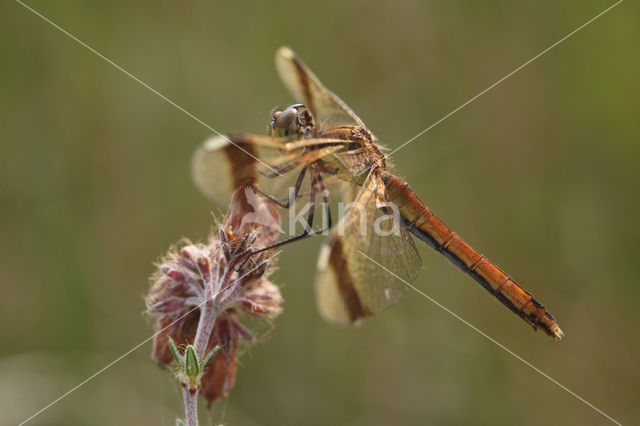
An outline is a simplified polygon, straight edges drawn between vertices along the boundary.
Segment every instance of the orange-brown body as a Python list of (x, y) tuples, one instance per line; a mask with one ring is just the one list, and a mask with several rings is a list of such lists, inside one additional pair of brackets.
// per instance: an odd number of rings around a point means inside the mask
[(552, 316), (543, 305), (536, 301), (530, 293), (525, 290), (493, 263), (472, 247), (461, 238), (437, 217), (416, 195), (410, 188), (407, 183), (389, 173), (384, 179), (388, 196), (397, 206), (402, 217), (412, 233), (449, 259), (453, 263), (471, 276), (512, 311), (518, 315), (536, 329), (540, 327), (549, 335), (558, 339), (562, 338), (563, 333)]

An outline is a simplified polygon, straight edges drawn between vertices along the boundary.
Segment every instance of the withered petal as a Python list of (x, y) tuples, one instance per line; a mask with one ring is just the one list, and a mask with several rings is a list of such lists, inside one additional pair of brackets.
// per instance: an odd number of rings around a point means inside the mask
[(226, 397), (234, 384), (237, 366), (237, 341), (232, 341), (226, 350), (221, 350), (210, 363), (201, 380), (201, 394), (207, 402), (209, 406), (215, 401), (221, 397)]

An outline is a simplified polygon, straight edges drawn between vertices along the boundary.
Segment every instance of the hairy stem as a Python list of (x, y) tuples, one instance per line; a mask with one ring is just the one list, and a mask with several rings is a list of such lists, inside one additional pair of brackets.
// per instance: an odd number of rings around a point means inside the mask
[(205, 292), (206, 301), (201, 308), (200, 316), (197, 330), (193, 345), (197, 356), (200, 361), (204, 359), (217, 314), (211, 292), (211, 289), (206, 289)]
[[(214, 301), (215, 296), (213, 295), (211, 286), (205, 286), (205, 295), (206, 301), (201, 308), (197, 330), (193, 345), (199, 362), (204, 360), (216, 317), (218, 312), (217, 312)], [(191, 393), (187, 388), (183, 388), (183, 397), (185, 409), (185, 419), (187, 426), (198, 426), (198, 392)], [(233, 268), (227, 267), (223, 276), (222, 281), (223, 289), (230, 275), (229, 271)]]
[(185, 412), (185, 421), (188, 426), (198, 426), (199, 424), (198, 417), (197, 392), (192, 395), (187, 387), (183, 387), (183, 397)]

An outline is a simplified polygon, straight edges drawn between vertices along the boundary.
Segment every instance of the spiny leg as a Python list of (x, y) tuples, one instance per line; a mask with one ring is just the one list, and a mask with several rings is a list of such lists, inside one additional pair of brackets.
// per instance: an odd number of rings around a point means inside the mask
[(328, 230), (332, 227), (332, 220), (330, 212), (329, 199), (329, 194), (324, 183), (321, 173), (317, 173), (317, 178), (319, 187), (323, 201), (323, 206), (325, 210), (325, 214), (327, 218), (327, 226), (320, 230), (315, 232), (314, 235), (323, 233)]
[[(237, 270), (241, 269), (253, 255), (300, 240), (323, 233), (332, 227), (332, 221), (329, 200), (325, 185), (320, 173), (313, 169), (309, 170), (313, 177), (311, 188), (310, 199), (309, 203), (310, 207), (306, 225), (304, 231), (300, 234), (285, 240), (278, 242), (275, 244), (250, 252)], [(320, 230), (314, 231), (312, 227), (314, 218), (315, 208), (315, 200), (318, 191), (320, 192), (323, 200), (324, 209), (327, 220), (327, 225)]]
[(267, 178), (271, 179), (276, 178), (291, 171), (299, 166), (304, 163), (306, 158), (304, 154), (302, 154), (294, 159), (289, 163), (279, 168), (275, 168), (269, 167), (274, 171), (270, 173), (260, 170), (260, 173)]
[[(275, 169), (273, 173), (268, 173), (260, 169), (260, 173), (267, 178), (275, 178), (281, 175), (289, 172), (303, 165), (309, 165), (317, 162), (323, 157), (337, 150), (340, 147), (326, 147), (328, 148), (310, 150), (301, 154), (288, 163), (281, 167)], [(271, 164), (272, 168), (277, 166)]]
[(273, 196), (259, 189), (258, 190), (259, 193), (267, 198), (279, 206), (285, 209), (289, 209), (292, 203), (298, 198), (299, 192), (305, 176), (307, 169), (305, 166), (301, 171), (298, 177), (296, 182), (292, 193), (288, 199), (287, 203), (283, 203)]

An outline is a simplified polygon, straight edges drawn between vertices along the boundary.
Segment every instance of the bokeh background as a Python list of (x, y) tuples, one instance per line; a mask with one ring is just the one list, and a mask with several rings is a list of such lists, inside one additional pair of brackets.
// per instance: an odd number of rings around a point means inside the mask
[[(639, 421), (640, 350), (638, 308), (640, 142), (639, 6), (628, 0), (393, 155), (398, 173), (457, 232), (506, 270), (550, 308), (567, 334), (561, 343), (533, 331), (470, 279), (429, 248), (420, 247), (424, 267), (414, 285), (622, 423)], [(0, 424), (17, 424), (151, 335), (143, 301), (154, 262), (180, 237), (203, 240), (213, 223), (210, 212), (224, 211), (201, 197), (190, 180), (189, 163), (192, 152), (211, 132), (14, 1), (6, 1), (0, 9)], [(531, 2), (411, 1), (400, 4), (382, 1), (326, 2), (95, 2), (38, 0), (28, 4), (219, 131), (263, 132), (270, 109), (292, 101), (276, 76), (272, 57), (278, 45), (291, 45), (328, 86), (348, 102), (387, 146), (395, 148), (612, 4), (607, 1)], [(608, 420), (417, 293), (411, 292), (395, 307), (357, 328), (338, 328), (324, 323), (315, 312), (312, 290), (315, 260), (321, 240), (314, 238), (289, 247), (281, 257), (275, 280), (283, 286), (286, 308), (266, 340), (244, 355), (231, 396), (201, 415), (202, 424), (270, 424), (608, 424)], [(173, 424), (181, 412), (181, 394), (171, 377), (150, 362), (148, 342), (29, 422), (40, 425)]]

